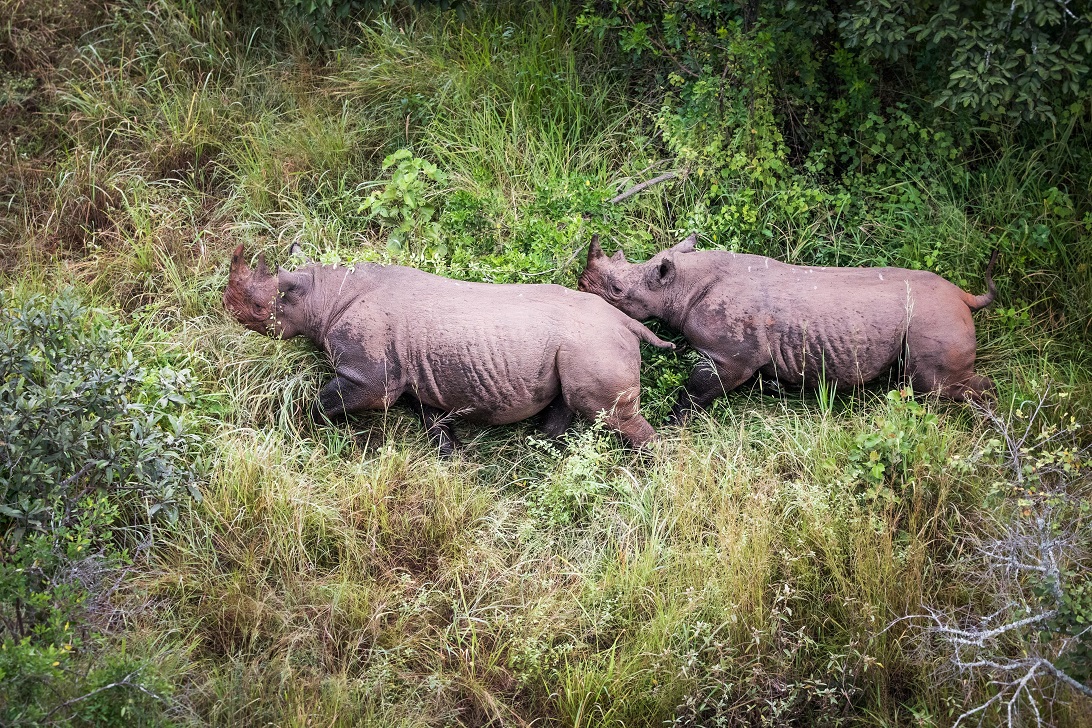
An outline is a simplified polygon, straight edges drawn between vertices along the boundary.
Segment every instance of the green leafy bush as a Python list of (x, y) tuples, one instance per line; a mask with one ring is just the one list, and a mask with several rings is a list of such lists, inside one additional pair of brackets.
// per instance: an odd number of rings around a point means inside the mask
[(382, 188), (371, 193), (361, 206), (361, 211), (366, 211), (385, 228), (392, 228), (388, 238), (388, 248), (393, 252), (401, 252), (413, 234), (438, 235), (433, 219), (436, 212), (437, 185), (446, 184), (446, 175), (431, 162), (414, 156), (409, 149), (400, 149), (384, 159), (382, 169), (393, 169), (390, 180)]
[(435, 6), (442, 10), (461, 9), (462, 0), (274, 0), (284, 22), (290, 26), (302, 26), (308, 33), (312, 41), (321, 46), (330, 45), (335, 39), (338, 31), (348, 26), (351, 21), (368, 14), (405, 7), (421, 8), (427, 6)]
[(163, 687), (150, 688), (156, 676), (142, 677), (141, 661), (123, 654), (105, 666), (95, 657), (106, 638), (98, 621), (108, 595), (132, 560), (131, 550), (151, 535), (153, 519), (174, 523), (182, 499), (199, 496), (196, 486), (197, 440), (182, 415), (194, 396), (188, 371), (142, 366), (124, 344), (124, 327), (85, 306), (72, 291), (62, 291), (53, 299), (38, 295), (19, 300), (0, 292), (0, 308), (6, 312), (0, 324), (0, 530), (4, 544), (0, 563), (0, 721), (26, 723), (77, 716), (92, 722), (108, 714), (136, 721), (162, 701)]
[(986, 117), (1006, 117), (1014, 120), (1053, 121), (1088, 98), (1087, 79), (1092, 51), (1092, 20), (1087, 3), (1040, 2), (1033, 0), (974, 2), (967, 0), (935, 0), (931, 2), (895, 3), (885, 0), (860, 0), (839, 13), (837, 24), (847, 48), (858, 49), (866, 60), (878, 59), (915, 65), (924, 71), (933, 104), (972, 111)]
[(181, 498), (199, 495), (193, 481), (192, 458), (196, 436), (188, 431), (178, 412), (193, 399), (191, 375), (166, 366), (151, 370), (141, 366), (130, 351), (123, 351), (122, 327), (92, 312), (70, 292), (63, 292), (52, 301), (37, 295), (20, 302), (0, 296), (0, 306), (8, 312), (0, 333), (0, 513), (22, 528), (47, 529), (72, 513), (72, 500), (86, 493), (105, 492), (117, 495), (127, 510), (125, 517), (134, 523), (160, 513), (174, 521)]
[(887, 396), (888, 412), (875, 418), (874, 429), (857, 435), (849, 452), (849, 475), (866, 487), (863, 494), (866, 499), (892, 503), (900, 502), (902, 491), (915, 485), (915, 469), (941, 461), (943, 455), (934, 439), (939, 434), (938, 418), (913, 399), (912, 390), (891, 390)]
[(531, 489), (531, 513), (546, 523), (559, 527), (572, 525), (589, 516), (596, 504), (617, 489), (608, 477), (609, 455), (613, 447), (600, 419), (593, 426), (576, 431), (565, 438), (568, 446), (564, 453), (554, 442), (535, 440), (543, 459), (553, 462), (550, 472), (543, 478), (528, 482)]

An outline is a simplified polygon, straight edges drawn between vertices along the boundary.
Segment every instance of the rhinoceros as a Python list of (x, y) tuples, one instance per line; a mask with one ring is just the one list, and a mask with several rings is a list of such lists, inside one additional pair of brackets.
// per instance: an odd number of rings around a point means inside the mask
[(596, 294), (635, 319), (658, 318), (683, 334), (692, 347), (702, 355), (672, 413), (672, 421), (684, 421), (693, 407), (706, 408), (716, 397), (735, 388), (755, 376), (793, 385), (814, 386), (822, 380), (837, 386), (858, 385), (875, 379), (901, 361), (904, 375), (914, 389), (936, 393), (948, 399), (980, 401), (994, 389), (990, 380), (973, 372), (976, 352), (975, 328), (971, 313), (991, 304), (998, 293), (991, 276), (997, 256), (995, 251), (985, 271), (987, 294), (971, 295), (933, 272), (895, 268), (851, 268), (795, 266), (757, 255), (695, 250), (696, 236), (692, 236), (641, 264), (630, 264), (621, 249), (608, 259), (594, 236), (578, 289)]
[(336, 374), (321, 390), (311, 414), (332, 419), (362, 410), (390, 408), (403, 394), (418, 411), (427, 431), (445, 456), (458, 444), (450, 427), (453, 416), (493, 425), (512, 423), (544, 411), (543, 431), (556, 438), (569, 426), (575, 411), (592, 420), (604, 412), (606, 425), (634, 446), (643, 447), (656, 433), (640, 413), (640, 340), (665, 349), (674, 346), (597, 297), (554, 284), (493, 284), (458, 281), (403, 266), (366, 264), (350, 267), (309, 264), (295, 270), (270, 274), (263, 255), (254, 269), (247, 267), (242, 244), (234, 250), (223, 303), (236, 320), (251, 330), (283, 339), (303, 335), (328, 354)]

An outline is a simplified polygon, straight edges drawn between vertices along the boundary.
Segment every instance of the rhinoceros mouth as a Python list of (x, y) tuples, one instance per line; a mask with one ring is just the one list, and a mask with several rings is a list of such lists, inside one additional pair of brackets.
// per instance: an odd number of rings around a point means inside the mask
[(264, 305), (259, 304), (245, 292), (241, 294), (236, 290), (229, 289), (225, 292), (224, 301), (226, 309), (240, 324), (249, 329), (266, 335), (272, 332), (275, 324), (275, 307), (272, 301)]

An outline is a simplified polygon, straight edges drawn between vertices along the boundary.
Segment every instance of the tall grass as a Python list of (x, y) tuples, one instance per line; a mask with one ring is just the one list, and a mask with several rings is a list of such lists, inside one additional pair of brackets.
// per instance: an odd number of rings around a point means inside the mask
[[(253, 725), (295, 711), (293, 689), (315, 714), (338, 715), (347, 688), (369, 694), (360, 714), (391, 722), (410, 705), (425, 704), (429, 723), (457, 718), (464, 722), (520, 722), (551, 714), (566, 724), (656, 724), (713, 693), (740, 715), (771, 716), (767, 701), (789, 714), (834, 718), (854, 704), (892, 715), (899, 709), (881, 696), (895, 674), (918, 674), (913, 658), (899, 647), (898, 631), (881, 634), (887, 622), (950, 588), (931, 566), (941, 557), (937, 541), (976, 497), (975, 486), (941, 471), (896, 507), (864, 504), (851, 486), (830, 482), (829, 463), (843, 457), (845, 440), (869, 428), (869, 412), (829, 418), (820, 430), (811, 426), (812, 411), (759, 407), (702, 424), (688, 437), (668, 442), (650, 463), (607, 449), (591, 475), (610, 486), (570, 512), (564, 528), (536, 508), (550, 471), (589, 454), (585, 441), (553, 465), (536, 453), (534, 444), (519, 444), (499, 473), (468, 458), (451, 463), (437, 461), (405, 415), (389, 414), (383, 444), (362, 451), (351, 434), (327, 430), (301, 439), (285, 431), (226, 430), (214, 441), (218, 457), (201, 509), (161, 553), (159, 565), (133, 586), (157, 601), (154, 629), (185, 635), (203, 680), (195, 686), (198, 711)], [(945, 440), (925, 444), (943, 458), (973, 452), (974, 439)], [(248, 679), (223, 685), (238, 670)]]
[[(736, 393), (685, 429), (664, 428), (660, 448), (641, 458), (585, 422), (560, 449), (538, 441), (530, 425), (464, 431), (467, 449), (456, 461), (440, 461), (408, 410), (367, 414), (343, 426), (314, 426), (305, 415), (328, 367), (308, 344), (270, 340), (243, 330), (219, 306), (229, 252), (240, 241), (281, 261), (294, 240), (312, 252), (381, 257), (380, 232), (359, 210), (360, 200), (384, 178), (381, 159), (402, 146), (433, 160), (449, 175), (449, 237), (468, 247), (472, 263), (419, 258), (416, 263), (467, 277), (571, 283), (588, 230), (603, 229), (637, 256), (660, 247), (695, 201), (688, 186), (655, 189), (605, 219), (583, 216), (623, 184), (658, 163), (643, 102), (586, 38), (574, 34), (576, 6), (474, 4), (463, 21), (451, 14), (409, 11), (361, 26), (354, 42), (318, 60), (235, 29), (213, 5), (159, 0), (109, 5), (109, 17), (81, 41), (78, 55), (48, 72), (57, 89), (39, 123), (41, 174), (14, 193), (4, 223), (16, 261), (3, 285), (40, 287), (75, 278), (101, 306), (138, 315), (158, 353), (193, 369), (200, 384), (209, 470), (202, 499), (169, 528), (116, 598), (133, 644), (156, 656), (181, 685), (170, 713), (182, 723), (393, 725), (943, 725), (986, 686), (940, 675), (932, 652), (898, 619), (928, 604), (950, 609), (983, 601), (960, 576), (960, 532), (973, 527), (992, 482), (973, 466), (992, 434), (961, 407), (926, 402), (936, 427), (872, 390), (823, 399)], [(876, 264), (877, 240), (899, 240), (911, 253), (940, 248), (942, 273), (977, 291), (985, 253), (1014, 208), (1032, 210), (1055, 181), (1032, 157), (1000, 161), (986, 176), (921, 195), (856, 229), (845, 229), (836, 209), (776, 221), (786, 259)], [(983, 369), (999, 383), (1003, 407), (1048, 377), (1087, 394), (1089, 361), (1076, 342), (1087, 321), (1050, 321), (1052, 307), (1033, 308), (1028, 319), (979, 314)], [(890, 482), (894, 498), (871, 496), (852, 456), (882, 420), (914, 446)], [(646, 358), (646, 406), (665, 412), (687, 359)], [(1070, 296), (1072, 311), (1087, 310), (1089, 279), (1061, 272), (1044, 296)], [(1080, 725), (1088, 706), (1058, 704), (1052, 717), (1059, 725)], [(1065, 266), (1087, 265), (1087, 253), (1066, 251)], [(1002, 291), (1019, 285), (999, 274)]]

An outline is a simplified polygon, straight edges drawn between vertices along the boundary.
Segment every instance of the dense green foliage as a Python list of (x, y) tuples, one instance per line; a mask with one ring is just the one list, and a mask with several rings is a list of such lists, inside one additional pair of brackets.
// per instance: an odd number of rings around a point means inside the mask
[[(1074, 321), (1088, 320), (1087, 296), (1067, 296), (1074, 287), (1087, 291), (1087, 259), (1078, 251), (1089, 243), (1085, 171), (1090, 163), (1085, 140), (1091, 96), (1086, 60), (1092, 53), (1092, 15), (1085, 3), (987, 2), (890, 3), (865, 0), (855, 3), (648, 2), (590, 5), (578, 22), (601, 43), (615, 37), (623, 55), (666, 89), (656, 120), (665, 144), (702, 196), (683, 226), (700, 230), (723, 245), (797, 255), (828, 264), (893, 264), (932, 269), (966, 286), (994, 247), (1004, 252), (1017, 286), (1029, 268), (1054, 271), (1056, 287), (1013, 291), (1029, 301), (1044, 294), (1074, 305)], [(944, 249), (921, 234), (940, 223), (952, 205), (971, 210), (977, 232), (957, 249)], [(1017, 194), (1026, 208), (995, 210), (993, 199), (1007, 186), (1025, 187), (1036, 186), (1035, 195)], [(1033, 163), (1019, 149), (1035, 150)], [(891, 225), (891, 211), (904, 218)]]
[(146, 666), (124, 655), (97, 660), (104, 639), (96, 623), (105, 609), (102, 593), (112, 591), (131, 560), (130, 550), (150, 535), (155, 516), (174, 524), (181, 500), (195, 495), (196, 439), (179, 417), (179, 410), (192, 399), (187, 373), (164, 366), (145, 370), (125, 347), (121, 326), (83, 306), (73, 292), (63, 290), (48, 298), (38, 294), (21, 300), (0, 293), (0, 432), (0, 525), (7, 549), (0, 563), (0, 622), (4, 630), (0, 647), (0, 715), (5, 723), (32, 723), (52, 717), (63, 720), (75, 715), (93, 723), (123, 717), (140, 722), (163, 701), (151, 689), (164, 690), (155, 674), (137, 676)]
[[(1009, 673), (959, 667), (943, 631), (1036, 620), (975, 643), (964, 659), (1049, 659), (1087, 686), (1090, 639), (1089, 428), (1092, 417), (1092, 170), (1088, 4), (1079, 2), (594, 2), (577, 4), (306, 2), (0, 0), (0, 283), (1, 459), (0, 708), (4, 722), (422, 725), (946, 725), (984, 703), (987, 723), (1005, 720), (1005, 702), (1066, 727), (1088, 723), (1090, 702), (1043, 672), (1012, 694)], [(903, 266), (933, 270), (977, 294), (990, 250), (1001, 250), (998, 304), (977, 314), (980, 370), (999, 386), (994, 413), (913, 397), (892, 378), (857, 392), (733, 393), (683, 430), (660, 425), (697, 354), (644, 350), (643, 408), (664, 441), (640, 458), (595, 424), (579, 423), (562, 444), (542, 442), (531, 425), (459, 429), (468, 449), (453, 462), (439, 461), (409, 412), (368, 413), (342, 426), (315, 426), (305, 414), (329, 369), (308, 343), (266, 340), (231, 321), (220, 304), (229, 253), (239, 242), (285, 265), (292, 242), (318, 262), (389, 261), (468, 280), (574, 284), (591, 234), (641, 260), (693, 231), (704, 246), (767, 254), (798, 264)], [(678, 177), (613, 205), (620, 190), (672, 169)]]

